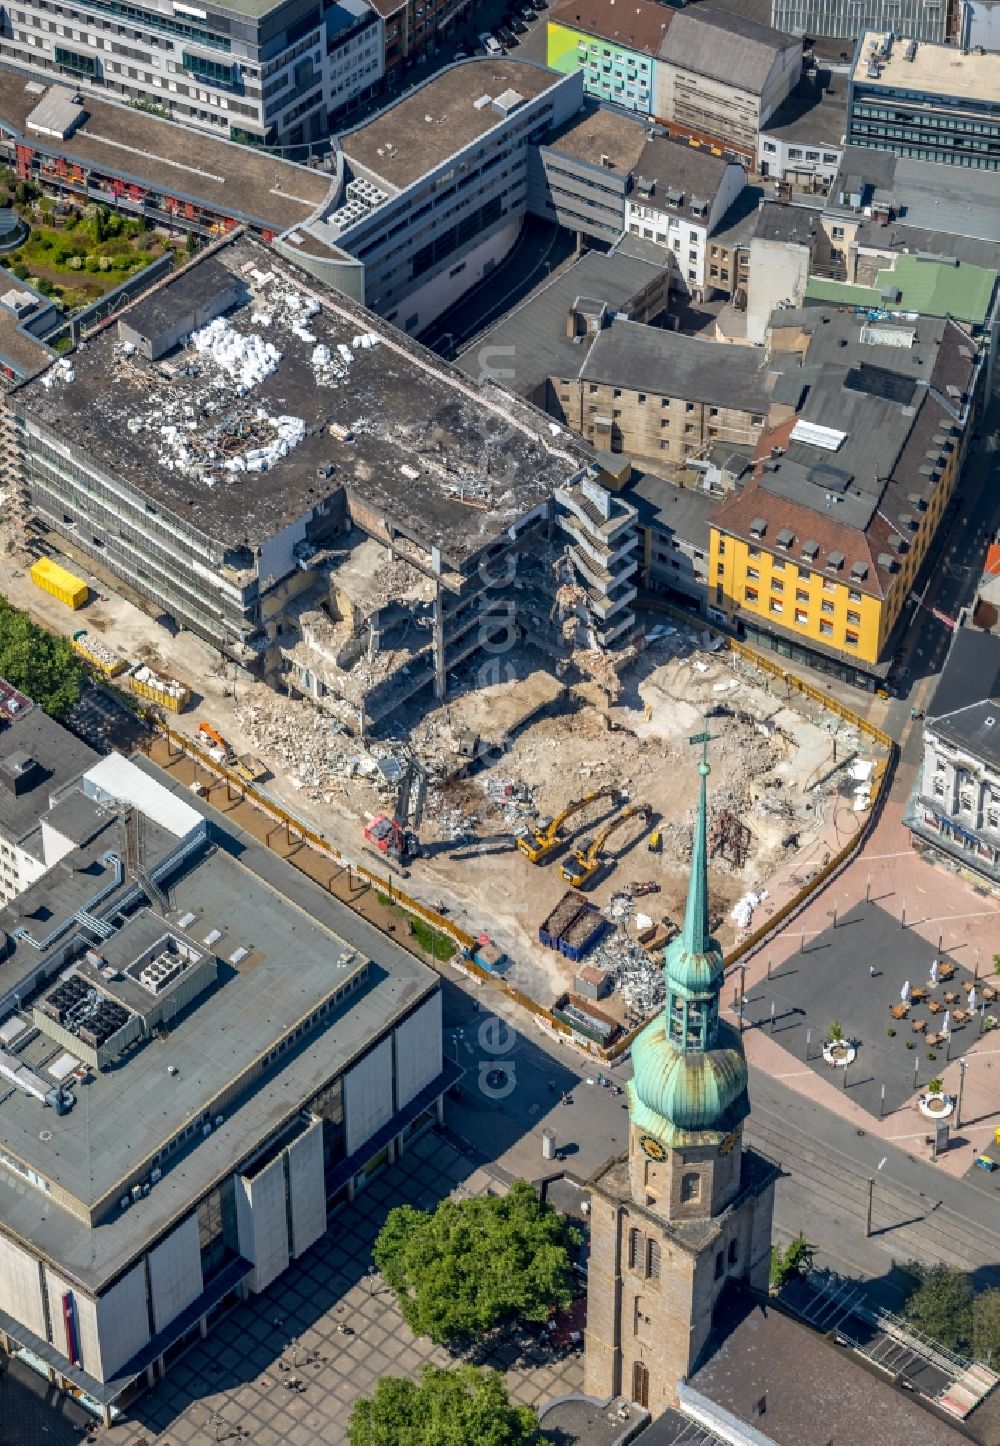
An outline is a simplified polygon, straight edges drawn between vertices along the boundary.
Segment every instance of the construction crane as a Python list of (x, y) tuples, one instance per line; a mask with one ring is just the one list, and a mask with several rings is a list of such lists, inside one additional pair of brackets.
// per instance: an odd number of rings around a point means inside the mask
[(537, 864), (542, 862), (566, 839), (561, 829), (567, 819), (591, 803), (603, 798), (619, 799), (619, 791), (613, 787), (606, 787), (591, 792), (572, 802), (552, 819), (539, 819), (516, 839), (518, 849), (531, 862)]
[(405, 875), (405, 865), (420, 854), (418, 832), (425, 806), (427, 786), (427, 771), (415, 757), (409, 757), (398, 780), (393, 814), (377, 814), (364, 829), (365, 842), (371, 846), (368, 850), (384, 858), (391, 868)]
[(609, 821), (592, 840), (584, 841), (560, 867), (562, 878), (573, 888), (585, 887), (601, 866), (603, 849), (609, 838), (631, 819), (640, 818), (648, 824), (652, 817), (652, 810), (647, 804), (630, 805)]

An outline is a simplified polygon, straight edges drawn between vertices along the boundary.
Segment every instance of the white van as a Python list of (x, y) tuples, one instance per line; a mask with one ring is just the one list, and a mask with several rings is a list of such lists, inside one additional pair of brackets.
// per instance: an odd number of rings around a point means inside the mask
[(484, 33), (479, 36), (479, 42), (487, 56), (491, 58), (499, 58), (505, 54), (504, 48), (496, 38), (491, 33)]

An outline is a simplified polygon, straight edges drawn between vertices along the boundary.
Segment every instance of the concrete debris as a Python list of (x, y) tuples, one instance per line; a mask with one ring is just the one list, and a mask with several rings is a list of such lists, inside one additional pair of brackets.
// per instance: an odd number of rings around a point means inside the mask
[(730, 915), (739, 930), (744, 930), (750, 927), (754, 910), (768, 897), (767, 890), (762, 890), (758, 893), (751, 890), (745, 893), (735, 904)]
[(662, 1003), (664, 998), (663, 964), (660, 955), (652, 956), (640, 945), (620, 931), (607, 936), (588, 956), (588, 963), (608, 974), (625, 1007), (636, 1019), (649, 1017)]

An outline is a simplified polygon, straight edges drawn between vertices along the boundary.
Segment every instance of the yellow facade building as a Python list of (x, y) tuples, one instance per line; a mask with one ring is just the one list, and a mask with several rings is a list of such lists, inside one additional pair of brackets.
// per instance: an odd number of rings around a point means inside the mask
[[(873, 686), (886, 673), (904, 621), (904, 607), (954, 491), (970, 429), (981, 364), (980, 350), (957, 323), (926, 318), (882, 330), (854, 314), (810, 312), (800, 354), (771, 357), (787, 367), (776, 383), (770, 425), (758, 442), (752, 479), (717, 505), (710, 523), (709, 606), (729, 623), (740, 625), (750, 640), (864, 686)], [(774, 422), (785, 398), (797, 394), (795, 414)]]

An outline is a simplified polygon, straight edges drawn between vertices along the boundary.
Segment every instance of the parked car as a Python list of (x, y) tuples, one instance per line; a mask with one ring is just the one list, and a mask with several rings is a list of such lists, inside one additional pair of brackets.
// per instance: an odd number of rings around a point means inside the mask
[(518, 35), (526, 34), (529, 28), (519, 14), (508, 13), (504, 19), (504, 25)]
[(533, 5), (529, 3), (525, 3), (519, 9), (519, 13), (522, 19), (528, 22), (534, 22), (537, 18), (537, 13)]
[(499, 40), (489, 33), (484, 33), (479, 36), (479, 43), (486, 55), (492, 58), (498, 58), (504, 54), (504, 47)]
[(532, 8), (539, 14), (544, 13), (548, 7), (548, 0), (530, 0)]
[(519, 43), (517, 37), (511, 29), (505, 24), (501, 24), (496, 27), (496, 36), (505, 48), (511, 48), (515, 46)]

